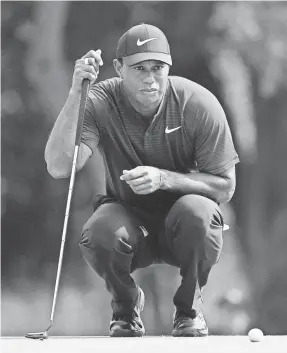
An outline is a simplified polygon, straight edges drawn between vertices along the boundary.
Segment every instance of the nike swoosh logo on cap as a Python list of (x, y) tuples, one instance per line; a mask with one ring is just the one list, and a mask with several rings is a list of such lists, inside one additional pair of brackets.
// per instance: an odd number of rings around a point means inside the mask
[(169, 130), (168, 125), (165, 130), (165, 134), (166, 132), (167, 134), (177, 130), (181, 128), (181, 126), (179, 126), (175, 128), (170, 129)]
[(155, 40), (158, 38), (151, 38), (141, 41), (140, 41), (139, 37), (137, 41), (137, 46), (141, 46), (150, 41)]

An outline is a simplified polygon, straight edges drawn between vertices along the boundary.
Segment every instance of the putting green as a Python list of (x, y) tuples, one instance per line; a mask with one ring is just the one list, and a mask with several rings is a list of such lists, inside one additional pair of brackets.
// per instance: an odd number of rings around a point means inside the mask
[(2, 337), (0, 341), (1, 345), (1, 353), (55, 353), (59, 352), (80, 353), (93, 353), (97, 352), (104, 353), (110, 352), (141, 353), (151, 352), (178, 353), (196, 352), (213, 353), (243, 353), (247, 352), (258, 353), (287, 353), (287, 336), (265, 336), (261, 342), (251, 343), (247, 336), (210, 336), (206, 338), (184, 338), (162, 337), (124, 338), (94, 337), (56, 337), (52, 336), (47, 339), (42, 341), (29, 339), (20, 337)]

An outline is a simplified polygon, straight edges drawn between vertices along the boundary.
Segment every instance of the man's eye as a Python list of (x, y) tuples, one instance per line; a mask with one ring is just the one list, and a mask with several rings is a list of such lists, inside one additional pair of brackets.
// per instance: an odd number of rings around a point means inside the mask
[(139, 66), (135, 67), (135, 70), (143, 70), (144, 69), (143, 66)]
[(156, 71), (161, 70), (164, 68), (164, 67), (160, 65), (156, 65), (158, 66), (155, 66), (155, 70), (158, 70)]

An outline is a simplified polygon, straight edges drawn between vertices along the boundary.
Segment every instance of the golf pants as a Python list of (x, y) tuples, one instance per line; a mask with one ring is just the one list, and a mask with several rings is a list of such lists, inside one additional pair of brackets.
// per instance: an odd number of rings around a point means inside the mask
[(165, 263), (179, 268), (182, 281), (173, 298), (174, 304), (178, 309), (192, 316), (196, 316), (202, 302), (201, 292), (206, 283), (212, 266), (218, 262), (223, 243), (223, 220), (219, 206), (213, 201), (205, 197), (197, 195), (186, 195), (179, 198), (173, 205), (167, 214), (161, 219), (155, 219), (154, 215), (149, 215), (133, 207), (117, 202), (104, 203), (98, 207), (84, 226), (80, 246), (84, 259), (98, 275), (104, 279), (107, 289), (112, 295), (112, 308), (114, 313), (127, 314), (133, 310), (137, 300), (138, 290), (131, 273), (139, 268), (143, 268), (156, 263)]

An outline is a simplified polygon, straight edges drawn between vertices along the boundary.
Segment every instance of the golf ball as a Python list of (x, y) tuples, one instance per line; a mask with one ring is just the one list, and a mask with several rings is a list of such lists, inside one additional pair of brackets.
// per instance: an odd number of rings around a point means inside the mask
[(248, 334), (249, 338), (251, 342), (260, 342), (262, 340), (263, 336), (264, 336), (262, 331), (261, 330), (257, 328), (254, 328), (250, 330)]

